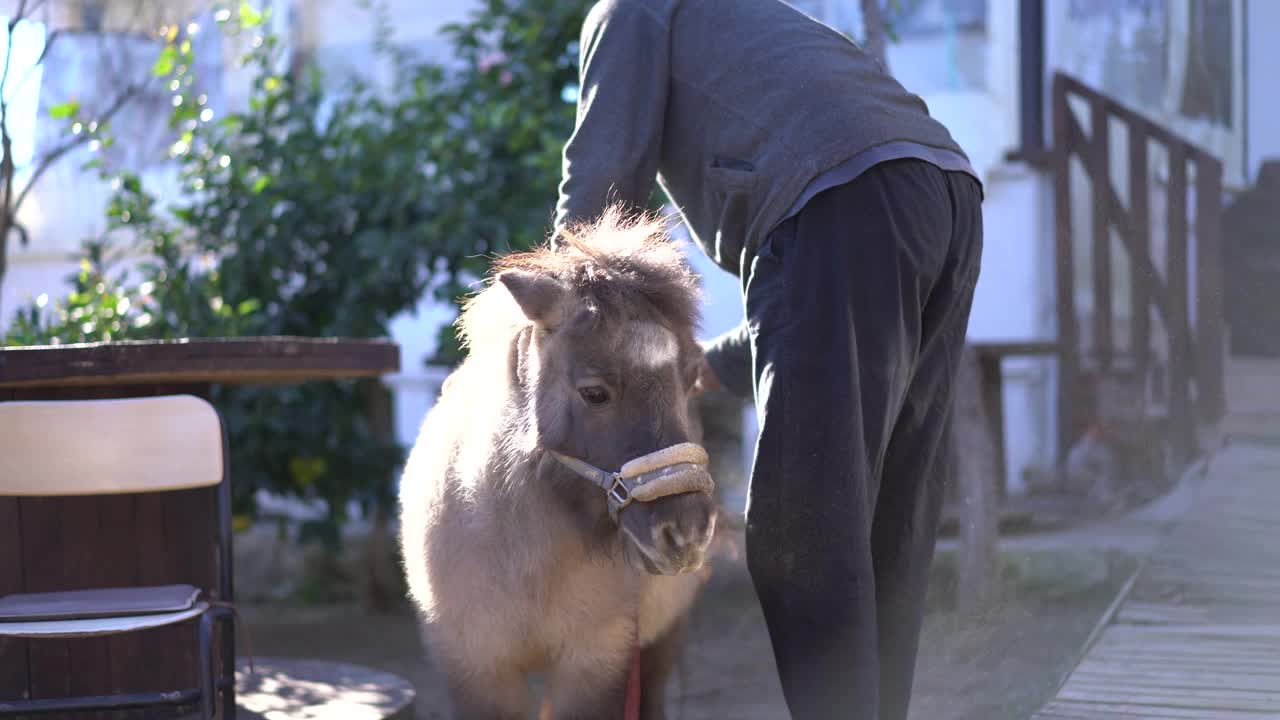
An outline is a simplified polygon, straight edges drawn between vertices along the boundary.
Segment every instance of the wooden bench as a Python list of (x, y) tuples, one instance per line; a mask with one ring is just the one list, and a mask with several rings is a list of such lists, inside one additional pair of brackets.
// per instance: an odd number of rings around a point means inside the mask
[(1057, 357), (1060, 352), (1059, 343), (1051, 340), (1035, 341), (1010, 341), (998, 342), (982, 341), (968, 343), (976, 354), (980, 381), (982, 401), (994, 444), (998, 498), (1004, 498), (1007, 473), (1004, 410), (1004, 387), (1002, 371), (1003, 362), (1006, 358), (1021, 357)]
[(995, 598), (999, 584), (998, 541), (1006, 471), (1004, 431), (1002, 363), (1005, 357), (1057, 354), (1057, 343), (1039, 342), (995, 343), (968, 343), (962, 358), (954, 404), (955, 421), (954, 452), (958, 461), (957, 480), (949, 490), (955, 494), (957, 530), (960, 538), (958, 603), (963, 612), (978, 614)]

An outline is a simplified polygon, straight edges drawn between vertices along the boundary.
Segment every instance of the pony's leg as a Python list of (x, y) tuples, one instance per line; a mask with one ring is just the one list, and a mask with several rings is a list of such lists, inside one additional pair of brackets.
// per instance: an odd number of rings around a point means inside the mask
[(641, 720), (666, 720), (666, 684), (678, 658), (683, 642), (686, 621), (680, 620), (652, 644), (642, 650), (641, 657), (641, 705), (640, 714)]
[(463, 674), (457, 668), (443, 667), (452, 710), (451, 720), (524, 720), (528, 713), (530, 697), (527, 681), (523, 673), (515, 670)]
[(624, 715), (625, 693), (629, 667), (626, 662), (606, 662), (594, 656), (585, 656), (561, 663), (552, 674), (550, 685), (550, 697), (551, 717), (555, 720), (622, 720)]

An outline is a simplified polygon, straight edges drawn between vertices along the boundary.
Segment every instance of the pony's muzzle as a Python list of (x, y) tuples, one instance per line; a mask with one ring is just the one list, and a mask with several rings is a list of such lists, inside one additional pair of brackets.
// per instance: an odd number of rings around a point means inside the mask
[(630, 498), (641, 503), (661, 503), (651, 529), (651, 550), (661, 561), (661, 574), (681, 574), (695, 571), (702, 566), (714, 523), (714, 509), (710, 500), (716, 486), (707, 468), (709, 458), (705, 448), (693, 443), (683, 443), (662, 449), (634, 459), (624, 465), (618, 475), (621, 480), (630, 484)]
[[(654, 530), (654, 547), (659, 555), (665, 559), (668, 567), (674, 568), (677, 575), (698, 570), (704, 562), (707, 547), (710, 541), (710, 527), (695, 529), (674, 521), (667, 521), (659, 524)], [(708, 523), (713, 523), (714, 519), (709, 519)]]

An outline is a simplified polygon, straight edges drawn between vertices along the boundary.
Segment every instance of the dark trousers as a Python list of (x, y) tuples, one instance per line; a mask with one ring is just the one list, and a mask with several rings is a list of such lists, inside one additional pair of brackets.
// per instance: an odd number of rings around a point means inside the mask
[(906, 719), (927, 586), (944, 488), (954, 470), (950, 442), (953, 390), (980, 265), (982, 241), (981, 190), (973, 178), (909, 159), (878, 165), (849, 183), (821, 193), (768, 237), (752, 263), (745, 290), (760, 427), (747, 508), (747, 554), (749, 569), (764, 612), (787, 704), (795, 720), (841, 718)]

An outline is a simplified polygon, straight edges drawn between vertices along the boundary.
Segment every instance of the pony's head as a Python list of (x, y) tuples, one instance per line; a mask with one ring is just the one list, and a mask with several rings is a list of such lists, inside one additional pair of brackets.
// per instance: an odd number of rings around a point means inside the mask
[(575, 511), (602, 521), (612, 516), (633, 565), (653, 573), (672, 574), (699, 569), (714, 530), (716, 512), (704, 453), (692, 435), (690, 405), (703, 355), (694, 335), (699, 318), (699, 280), (659, 221), (650, 216), (630, 217), (611, 209), (595, 224), (577, 226), (563, 236), (561, 247), (507, 255), (496, 264), (495, 283), (468, 307), (461, 320), (462, 337), (473, 346), (494, 333), (495, 315), (480, 308), (497, 306), (494, 293), (504, 293), (508, 318), (504, 344), (517, 430), (511, 440), (542, 459)]

